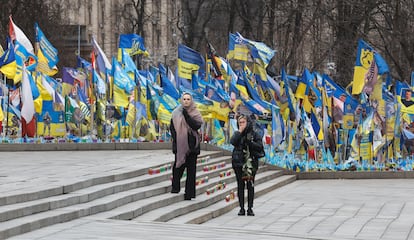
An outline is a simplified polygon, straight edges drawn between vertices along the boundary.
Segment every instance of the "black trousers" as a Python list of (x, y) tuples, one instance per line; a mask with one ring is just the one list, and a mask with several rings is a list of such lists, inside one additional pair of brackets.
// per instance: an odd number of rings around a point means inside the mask
[[(244, 192), (246, 183), (247, 182), (242, 179), (243, 174), (242, 169), (242, 167), (233, 167), (236, 177), (238, 187), (237, 192), (240, 208), (244, 209)], [(253, 208), (254, 192), (254, 176), (252, 180), (247, 181), (248, 199), (248, 208)]]
[(172, 187), (172, 191), (175, 192), (179, 192), (180, 190), (180, 182), (181, 178), (183, 175), (184, 170), (187, 169), (187, 173), (185, 187), (185, 197), (188, 198), (195, 198), (196, 194), (196, 188), (195, 184), (196, 178), (196, 165), (197, 155), (195, 154), (189, 154), (186, 158), (186, 159), (185, 163), (178, 168), (176, 168), (176, 158), (175, 160), (172, 171), (173, 172)]

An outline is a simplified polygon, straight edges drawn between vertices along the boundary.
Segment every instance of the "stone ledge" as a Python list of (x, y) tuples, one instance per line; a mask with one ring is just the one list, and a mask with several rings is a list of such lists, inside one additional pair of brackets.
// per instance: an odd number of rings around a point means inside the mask
[[(0, 152), (8, 152), (31, 151), (94, 151), (129, 150), (145, 150), (168, 149), (172, 149), (171, 142), (140, 142), (138, 143), (53, 143), (37, 144), (33, 143), (11, 144), (0, 144)], [(223, 151), (223, 155), (229, 156), (232, 153), (217, 146), (205, 143), (201, 143), (200, 148), (205, 151)]]
[(375, 172), (361, 171), (355, 172), (357, 171), (352, 171), (330, 172), (326, 171), (324, 172), (306, 172), (296, 173), (298, 181), (299, 180), (325, 179), (397, 179), (414, 178), (414, 171), (407, 171), (393, 172), (389, 171), (385, 172)]

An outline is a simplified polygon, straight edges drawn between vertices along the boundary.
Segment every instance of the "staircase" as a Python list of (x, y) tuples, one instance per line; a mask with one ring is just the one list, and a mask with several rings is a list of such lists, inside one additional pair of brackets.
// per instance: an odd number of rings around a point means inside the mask
[[(4, 239), (21, 234), (56, 224), (91, 216), (100, 219), (114, 219), (136, 221), (184, 223), (200, 224), (230, 211), (238, 205), (237, 197), (231, 197), (237, 188), (236, 180), (231, 167), (231, 156), (226, 156), (223, 151), (208, 151), (199, 156), (197, 166), (197, 195), (195, 200), (184, 201), (184, 184), (185, 178), (182, 179), (182, 191), (178, 194), (171, 194), (171, 170), (172, 162), (151, 166), (150, 168), (134, 170), (113, 175), (91, 179), (58, 188), (52, 188), (30, 193), (0, 198), (0, 239)], [(296, 180), (296, 175), (287, 175), (271, 166), (261, 163), (255, 181), (255, 198)]]

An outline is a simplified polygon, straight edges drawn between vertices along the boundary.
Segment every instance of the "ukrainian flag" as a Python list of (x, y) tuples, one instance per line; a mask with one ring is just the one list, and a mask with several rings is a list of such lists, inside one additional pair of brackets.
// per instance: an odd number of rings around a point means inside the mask
[(227, 59), (232, 59), (244, 61), (247, 61), (249, 49), (248, 48), (245, 44), (241, 35), (238, 35), (230, 33), (229, 36), (229, 48), (228, 46), (229, 51), (227, 57)]
[(58, 52), (47, 39), (37, 23), (35, 23), (36, 38), (36, 42), (39, 44), (39, 48), (37, 54), (38, 59), (38, 63), (37, 70), (47, 75), (52, 76), (56, 74), (58, 70), (56, 66), (59, 60), (58, 56)]
[(241, 38), (244, 43), (247, 44), (250, 49), (251, 54), (253, 58), (257, 62), (263, 67), (266, 68), (273, 57), (275, 55), (276, 51), (272, 49), (262, 42), (258, 42), (254, 41), (244, 38), (241, 34), (237, 32), (236, 34)]
[(138, 54), (142, 54), (147, 57), (149, 54), (145, 47), (144, 43), (144, 39), (140, 36), (136, 34), (132, 33), (134, 34), (121, 34), (120, 37), (118, 53), (118, 60), (122, 59), (121, 58), (122, 53), (122, 49), (126, 49), (124, 50), (131, 56)]
[(365, 84), (365, 76), (369, 70), (372, 62), (374, 59), (374, 49), (369, 45), (361, 39), (359, 39), (356, 60), (354, 70), (352, 93), (353, 94), (360, 94)]
[(120, 65), (114, 57), (112, 60), (112, 70), (114, 93), (113, 91), (114, 97), (113, 95), (114, 104), (117, 106), (127, 107), (129, 103), (129, 96), (133, 94), (133, 91), (136, 86), (135, 81), (131, 80), (127, 73), (122, 69)]
[(13, 79), (16, 74), (17, 67), (16, 62), (15, 56), (14, 47), (12, 43), (8, 37), (7, 39), (8, 47), (5, 52), (4, 52), (0, 58), (0, 72), (2, 72), (7, 78), (12, 79)]
[(307, 94), (308, 96), (308, 91), (309, 83), (311, 83), (313, 78), (312, 74), (311, 74), (307, 68), (304, 69), (304, 70), (301, 78), (298, 78), (299, 80), (297, 88), (295, 93), (295, 97), (298, 99), (304, 99)]
[(184, 45), (180, 44), (179, 43), (178, 50), (178, 77), (190, 80), (192, 80), (192, 75), (194, 71), (198, 71), (200, 69), (204, 69), (205, 62), (203, 56), (202, 58), (201, 54), (190, 48)]

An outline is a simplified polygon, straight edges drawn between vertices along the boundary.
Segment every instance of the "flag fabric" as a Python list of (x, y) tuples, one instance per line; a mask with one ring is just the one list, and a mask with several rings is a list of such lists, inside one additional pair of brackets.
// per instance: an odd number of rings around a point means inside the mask
[(125, 72), (129, 75), (131, 79), (133, 79), (136, 71), (138, 71), (134, 62), (130, 56), (128, 54), (125, 49), (121, 49), (121, 59), (118, 59), (121, 63)]
[(89, 62), (78, 55), (77, 56), (77, 67), (79, 68), (88, 69), (86, 70), (91, 71), (92, 69), (92, 64), (93, 63)]
[(72, 90), (73, 86), (74, 86), (76, 73), (75, 73), (77, 70), (73, 68), (64, 67), (62, 70), (62, 95), (65, 96), (69, 94)]
[(48, 40), (40, 28), (37, 23), (35, 23), (36, 41), (39, 45), (39, 48), (37, 53), (38, 61), (37, 70), (44, 73), (45, 74), (51, 76), (55, 75), (58, 71), (56, 66), (59, 60), (58, 56), (58, 52), (56, 48), (54, 48), (50, 42)]
[(9, 37), (8, 39), (7, 37), (7, 48), (0, 58), (0, 72), (2, 72), (7, 78), (12, 79), (15, 77), (17, 68), (15, 54), (14, 47), (12, 42)]
[[(82, 117), (79, 105), (77, 103), (74, 99), (69, 96), (66, 96), (65, 99), (65, 118), (66, 122), (79, 123), (82, 118)], [(78, 109), (80, 110), (75, 110)]]
[(374, 58), (374, 52), (373, 48), (366, 43), (366, 42), (361, 39), (359, 39), (358, 44), (356, 60), (354, 70), (354, 72), (352, 90), (352, 94), (357, 94), (361, 93), (364, 86), (365, 75), (366, 75), (369, 70), (369, 69)]
[[(359, 39), (358, 44), (356, 60), (354, 69), (354, 73), (352, 85), (352, 94), (360, 94), (363, 90), (365, 85), (371, 83), (376, 80), (378, 74), (381, 75), (389, 72), (389, 68), (386, 62), (378, 52), (372, 47), (367, 43), (361, 39)], [(368, 87), (371, 88), (369, 84)], [(373, 86), (374, 84), (370, 84)], [(368, 89), (368, 93), (370, 90)]]
[[(33, 101), (35, 108), (35, 112), (39, 114), (42, 112), (42, 107), (43, 99), (40, 90), (37, 85), (38, 85), (34, 80), (31, 74), (29, 72), (28, 76), (29, 82), (30, 82), (33, 100)], [(48, 95), (47, 91), (42, 87), (43, 93), (47, 95)], [(39, 83), (41, 86), (40, 80)]]
[(16, 40), (21, 43), (21, 45), (25, 48), (27, 52), (33, 55), (34, 55), (34, 50), (33, 46), (30, 41), (21, 29), (15, 24), (14, 23), (11, 16), (9, 16), (9, 34), (12, 40), (14, 41)]
[(371, 65), (368, 71), (365, 76), (365, 83), (362, 92), (369, 94), (370, 94), (374, 91), (374, 87), (377, 82), (378, 76), (378, 69), (375, 58), (372, 59)]
[(255, 59), (260, 59), (259, 64), (264, 68), (266, 68), (273, 57), (275, 55), (276, 51), (272, 49), (262, 42), (258, 42), (254, 41), (244, 38), (241, 34), (237, 32), (236, 35), (237, 35), (237, 39), (241, 39), (239, 41), (245, 44), (250, 48), (250, 52), (254, 60)]
[(389, 73), (389, 69), (388, 65), (385, 60), (378, 52), (374, 52), (374, 57), (378, 70), (378, 74), (383, 75), (381, 74)]
[(100, 73), (101, 74), (106, 75), (108, 71), (112, 70), (112, 66), (106, 55), (97, 42), (93, 36), (92, 41), (92, 45), (94, 49), (94, 52), (96, 56), (96, 64), (97, 69)]
[(304, 99), (305, 95), (307, 95), (309, 90), (308, 91), (308, 87), (311, 82), (313, 78), (312, 74), (311, 74), (307, 68), (305, 68), (302, 74), (302, 77), (298, 78), (299, 81), (298, 82), (297, 88), (295, 93), (295, 97), (298, 99)]
[(22, 83), (22, 102), (21, 117), (25, 119), (28, 124), (32, 120), (35, 113), (35, 107), (34, 105), (32, 91), (30, 82), (27, 70), (25, 68), (23, 64)]
[(180, 96), (176, 88), (173, 84), (168, 78), (167, 74), (167, 70), (164, 68), (162, 64), (159, 64), (160, 75), (161, 83), (161, 87), (162, 87), (164, 92), (176, 100), (177, 100), (181, 97)]
[(275, 107), (272, 107), (272, 144), (275, 149), (277, 148), (282, 141), (284, 137), (284, 123), (282, 118), (279, 112), (279, 109)]
[(194, 50), (184, 45), (180, 44), (179, 43), (178, 50), (178, 63), (177, 61), (178, 69), (178, 77), (190, 80), (192, 79), (193, 72), (195, 72), (204, 69), (205, 62), (203, 56), (202, 58), (201, 54)]
[(318, 139), (319, 140), (323, 140), (323, 126), (322, 128), (319, 120), (315, 113), (312, 110), (311, 115), (311, 122), (313, 129), (314, 132)]
[(121, 67), (117, 60), (113, 57), (112, 61), (113, 73), (112, 71), (113, 81), (114, 85), (125, 91), (129, 95), (133, 93), (133, 91), (136, 86), (135, 82), (131, 79), (128, 75)]
[(138, 54), (142, 54), (145, 56), (149, 56), (149, 54), (145, 47), (144, 43), (144, 39), (140, 36), (136, 34), (132, 33), (134, 34), (121, 34), (120, 37), (118, 55), (118, 61), (121, 53), (121, 49), (123, 49), (131, 56)]
[(212, 138), (211, 142), (214, 144), (218, 144), (216, 145), (219, 146), (223, 145), (225, 141), (225, 137), (224, 132), (220, 124), (219, 120), (215, 119), (213, 119), (212, 130)]
[(214, 75), (213, 77), (216, 78), (220, 78), (222, 75), (220, 68), (220, 58), (216, 55), (216, 51), (212, 45), (212, 44), (208, 42), (207, 45), (207, 57), (211, 62), (212, 67), (212, 71)]
[(23, 72), (23, 65), (27, 71), (34, 71), (37, 65), (37, 57), (26, 49), (19, 41), (15, 40), (15, 49), (16, 69), (16, 73), (13, 79), (14, 79), (14, 83), (15, 85), (19, 83), (21, 81)]
[[(53, 88), (46, 79), (40, 72), (38, 76), (40, 76), (41, 80), (42, 81), (37, 81), (38, 83), (40, 82), (44, 88), (52, 98), (53, 102), (55, 102), (55, 89), (53, 89)], [(46, 99), (43, 97), (44, 100), (48, 100)]]
[(245, 43), (240, 35), (229, 33), (229, 43), (228, 50), (227, 59), (233, 59), (237, 60), (246, 61), (248, 60), (248, 54), (249, 50)]
[(100, 94), (101, 96), (106, 94), (107, 87), (105, 83), (105, 82), (95, 70), (93, 70), (92, 73), (92, 80), (95, 85), (96, 83), (96, 89), (95, 89), (99, 96)]
[(43, 136), (64, 137), (66, 134), (66, 128), (64, 118), (64, 114), (63, 110), (54, 111), (54, 102), (48, 100), (44, 100), (42, 106), (43, 104), (42, 113), (37, 115), (37, 125), (36, 127), (38, 136)]

